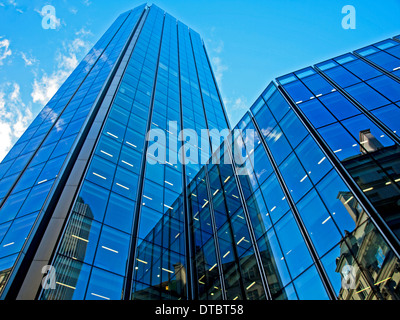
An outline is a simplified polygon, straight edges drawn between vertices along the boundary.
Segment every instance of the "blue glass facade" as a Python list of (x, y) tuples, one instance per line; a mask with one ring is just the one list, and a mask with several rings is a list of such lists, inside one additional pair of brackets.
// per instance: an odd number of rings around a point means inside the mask
[[(156, 6), (143, 5), (120, 16), (72, 74), (27, 130), (0, 165), (0, 291), (2, 299), (79, 300), (395, 300), (400, 299), (399, 244), (399, 177), (400, 40), (395, 37), (280, 77), (269, 85), (235, 127), (230, 128), (204, 44), (197, 33)], [(43, 284), (43, 265), (55, 269), (55, 286), (50, 288)], [(217, 133), (225, 130), (233, 138), (222, 143)], [(241, 153), (243, 161), (236, 159), (237, 152)], [(147, 139), (150, 131), (157, 139)]]

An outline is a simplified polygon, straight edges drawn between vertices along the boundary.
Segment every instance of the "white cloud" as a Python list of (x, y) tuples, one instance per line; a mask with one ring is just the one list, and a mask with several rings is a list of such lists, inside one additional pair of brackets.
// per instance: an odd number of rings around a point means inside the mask
[(31, 122), (33, 118), (33, 114), (30, 105), (28, 106), (24, 104), (21, 98), (20, 87), (17, 83), (6, 83), (0, 86), (0, 161), (4, 158), (12, 146), (23, 133)]
[(2, 37), (0, 37), (0, 66), (3, 65), (3, 59), (4, 61), (7, 57), (12, 55), (12, 51), (10, 48), (9, 50), (10, 42), (8, 39), (4, 39), (2, 40), (1, 41)]
[(223, 101), (226, 108), (232, 111), (241, 110), (248, 110), (248, 102), (246, 98), (242, 96), (235, 99), (224, 99), (224, 101)]
[(48, 102), (71, 73), (78, 65), (78, 55), (88, 50), (90, 44), (85, 41), (81, 38), (77, 38), (69, 44), (64, 46), (63, 53), (59, 51), (56, 56), (57, 69), (51, 74), (44, 73), (40, 78), (36, 78), (33, 83), (33, 90), (31, 94), (34, 103), (38, 103), (44, 105)]
[(220, 39), (216, 47), (212, 49), (215, 53), (219, 54), (222, 53), (222, 52), (224, 48), (224, 42), (221, 40)]
[(78, 11), (76, 8), (73, 7), (69, 9), (70, 12), (75, 15), (79, 12)]
[(227, 69), (228, 71), (228, 67), (222, 63), (222, 61), (220, 57), (213, 57), (212, 60), (213, 68), (216, 80), (219, 84), (221, 82), (223, 77), (223, 74)]
[(18, 101), (20, 98), (20, 86), (16, 83), (14, 83), (13, 86), (13, 90), (10, 95), (10, 98), (12, 102), (18, 102)]
[(93, 35), (91, 31), (90, 30), (86, 30), (85, 26), (84, 28), (83, 26), (80, 30), (75, 33), (78, 36), (82, 36)]
[(0, 143), (0, 161), (2, 161), (12, 146), (12, 131), (11, 127), (8, 123), (1, 120), (0, 121), (0, 138), (1, 136)]
[(20, 52), (20, 54), (25, 63), (25, 66), (31, 66), (36, 63), (37, 63), (37, 60), (36, 59), (32, 57), (28, 57), (26, 53), (22, 52)]

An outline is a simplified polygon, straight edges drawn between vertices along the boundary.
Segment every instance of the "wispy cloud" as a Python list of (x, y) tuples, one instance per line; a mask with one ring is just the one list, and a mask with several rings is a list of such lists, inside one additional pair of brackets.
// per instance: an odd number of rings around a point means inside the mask
[(220, 83), (222, 80), (224, 72), (228, 70), (228, 68), (227, 66), (223, 64), (222, 59), (219, 57), (213, 57), (212, 59), (212, 63), (215, 77), (217, 82)]
[(28, 55), (24, 52), (20, 52), (21, 57), (24, 61), (25, 62), (25, 66), (33, 66), (36, 62), (37, 64), (37, 60), (36, 59), (32, 57), (28, 57)]
[(10, 41), (7, 39), (3, 39), (1, 36), (0, 38), (0, 66), (4, 64), (4, 62), (3, 62), (7, 57), (12, 55), (12, 50), (8, 47), (10, 47)]
[(87, 51), (90, 47), (90, 43), (81, 38), (77, 38), (68, 44), (64, 44), (63, 50), (58, 52), (56, 56), (56, 61), (57, 69), (50, 74), (44, 73), (39, 77), (34, 78), (33, 89), (31, 95), (34, 103), (38, 103), (44, 105), (48, 102), (57, 91), (61, 85), (78, 65), (78, 55), (80, 55)]
[(0, 161), (2, 160), (16, 141), (26, 129), (33, 119), (33, 115), (30, 104), (27, 106), (21, 99), (20, 87), (18, 83), (15, 82), (11, 83), (6, 83), (0, 86)]
[(69, 11), (70, 12), (75, 15), (78, 13), (78, 9), (74, 8), (76, 7), (72, 7), (68, 9)]
[(234, 111), (244, 111), (248, 109), (249, 108), (247, 99), (243, 96), (233, 99), (224, 99), (224, 104), (227, 108), (228, 109)]

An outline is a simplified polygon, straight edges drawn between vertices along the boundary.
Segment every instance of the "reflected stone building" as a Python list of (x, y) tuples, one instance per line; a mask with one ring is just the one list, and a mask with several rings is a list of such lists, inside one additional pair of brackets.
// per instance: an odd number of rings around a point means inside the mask
[[(400, 166), (400, 127), (400, 40), (395, 37), (278, 78), (269, 85), (235, 127), (230, 127), (203, 42), (197, 33), (156, 6), (143, 5), (120, 15), (29, 127), (0, 165), (0, 299), (80, 300), (396, 300), (400, 298), (399, 232)], [(55, 288), (42, 287), (44, 266), (53, 266)], [(151, 153), (157, 143), (145, 136), (151, 129), (175, 139), (158, 140), (158, 154)], [(231, 132), (227, 139), (214, 141), (213, 131)], [(190, 136), (184, 128), (202, 138), (194, 142)], [(162, 154), (164, 162), (153, 161)], [(194, 162), (192, 152), (199, 151)]]

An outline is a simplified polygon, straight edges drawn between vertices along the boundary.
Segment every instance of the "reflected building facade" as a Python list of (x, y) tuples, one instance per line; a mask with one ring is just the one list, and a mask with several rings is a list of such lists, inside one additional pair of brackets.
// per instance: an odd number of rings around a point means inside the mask
[[(269, 85), (235, 127), (230, 128), (204, 45), (198, 34), (156, 6), (143, 5), (120, 16), (39, 115), (0, 165), (0, 289), (2, 299), (81, 300), (320, 300), (396, 300), (400, 298), (399, 228), (400, 174), (399, 139), (400, 113), (400, 39), (396, 37), (278, 78)], [(150, 129), (177, 137), (180, 130), (191, 129), (203, 140), (195, 141), (183, 135), (180, 139), (157, 140), (166, 147), (162, 163), (152, 164), (154, 145), (145, 136)], [(50, 264), (55, 270), (55, 288), (42, 287), (42, 267)], [(201, 135), (202, 129), (228, 130), (230, 137), (213, 145), (213, 134)], [(198, 152), (196, 161), (186, 161), (194, 147)], [(234, 156), (238, 151), (243, 156), (240, 162)], [(203, 166), (200, 160), (211, 156)]]

